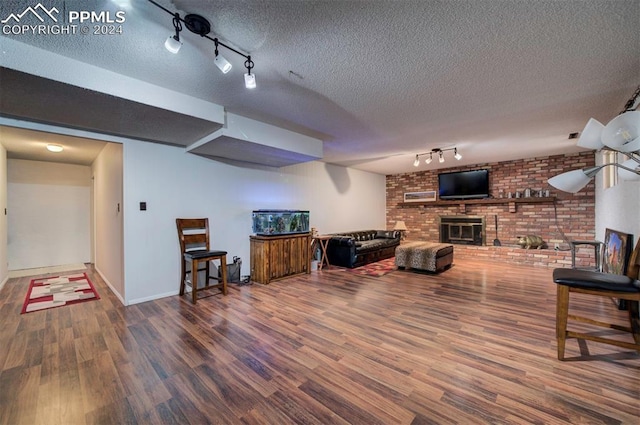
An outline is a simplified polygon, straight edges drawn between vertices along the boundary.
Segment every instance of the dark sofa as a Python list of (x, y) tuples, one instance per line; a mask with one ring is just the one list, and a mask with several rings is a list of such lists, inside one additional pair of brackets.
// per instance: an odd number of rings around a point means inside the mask
[(337, 234), (332, 234), (327, 246), (327, 256), (331, 265), (353, 268), (388, 258), (394, 257), (396, 248), (400, 243), (401, 232), (397, 231), (377, 230), (366, 230), (364, 231), (354, 231)]

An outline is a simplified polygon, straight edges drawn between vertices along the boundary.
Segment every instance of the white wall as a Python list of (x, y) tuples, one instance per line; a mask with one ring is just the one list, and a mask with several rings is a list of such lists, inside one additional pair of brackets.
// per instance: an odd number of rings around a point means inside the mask
[(596, 239), (604, 242), (605, 229), (608, 228), (635, 235), (632, 243), (635, 245), (640, 237), (640, 181), (629, 181), (619, 180), (619, 183), (613, 187), (606, 189), (602, 189), (602, 179), (600, 174), (597, 175), (596, 190)]
[(90, 168), (85, 166), (13, 159), (8, 159), (7, 165), (8, 245), (8, 269), (13, 270), (90, 262)]
[[(310, 210), (310, 225), (325, 233), (373, 228), (385, 228), (385, 176), (314, 162), (276, 169), (256, 169), (233, 166), (185, 153), (185, 149), (149, 143), (131, 141), (124, 144), (124, 237), (126, 304), (135, 303), (176, 294), (179, 288), (179, 265), (180, 258), (175, 219), (179, 217), (209, 217), (213, 248), (227, 250), (229, 257), (240, 256), (243, 260), (242, 274), (247, 274), (249, 269), (249, 237), (251, 233), (251, 210), (269, 208)], [(139, 202), (147, 202), (147, 211), (139, 211)]]
[(100, 153), (92, 165), (94, 196), (95, 255), (95, 267), (101, 276), (123, 303), (125, 303), (124, 267), (123, 248), (123, 205), (122, 190), (123, 172), (122, 145), (117, 143), (108, 143)]
[(7, 221), (7, 216), (5, 212), (7, 207), (7, 152), (3, 145), (0, 142), (0, 290), (2, 288), (8, 279), (8, 265), (7, 242), (7, 230), (8, 226)]

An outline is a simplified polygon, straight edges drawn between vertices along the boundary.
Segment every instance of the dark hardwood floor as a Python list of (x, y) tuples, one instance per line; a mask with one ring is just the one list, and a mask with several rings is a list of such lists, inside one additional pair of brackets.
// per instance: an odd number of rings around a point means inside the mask
[[(161, 424), (165, 423), (322, 424), (638, 424), (640, 415), (640, 355), (618, 347), (568, 340), (565, 363), (556, 359), (555, 324), (555, 289), (549, 269), (465, 260), (439, 276), (397, 271), (379, 278), (362, 276), (336, 268), (261, 285), (229, 285), (229, 296), (215, 295), (191, 304), (188, 296), (175, 296), (124, 308), (93, 269), (88, 271), (102, 299), (60, 308), (21, 315), (20, 310), (31, 278), (10, 279), (0, 293), (0, 424)], [(622, 325), (627, 317), (609, 301), (579, 296), (570, 308), (597, 317), (616, 317)]]

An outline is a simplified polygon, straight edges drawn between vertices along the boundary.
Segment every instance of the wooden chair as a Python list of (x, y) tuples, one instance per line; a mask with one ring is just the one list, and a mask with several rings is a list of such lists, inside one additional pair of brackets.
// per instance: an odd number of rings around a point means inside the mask
[[(559, 360), (564, 360), (565, 343), (567, 338), (575, 338), (613, 345), (638, 351), (640, 354), (640, 318), (639, 314), (640, 286), (639, 274), (640, 266), (640, 240), (639, 240), (630, 258), (626, 276), (587, 270), (573, 269), (554, 269), (553, 278), (557, 286), (556, 326), (557, 348), (557, 355)], [(590, 318), (569, 314), (569, 298), (571, 293), (585, 294), (602, 297), (615, 298), (628, 301), (629, 327), (594, 320)], [(585, 323), (592, 325), (621, 331), (632, 334), (634, 342), (628, 342), (587, 333), (567, 330), (569, 320)]]
[[(192, 303), (196, 305), (197, 299), (197, 292), (214, 288), (221, 288), (223, 294), (227, 295), (227, 286), (226, 251), (214, 250), (210, 250), (210, 244), (208, 218), (187, 219), (179, 218), (176, 221), (180, 244), (181, 256), (181, 267), (180, 296), (184, 295), (187, 282), (187, 275), (191, 275), (192, 299)], [(210, 275), (210, 261), (219, 260), (221, 264), (219, 277)], [(198, 287), (198, 271), (205, 271), (205, 283), (203, 287)], [(214, 285), (210, 285), (210, 279), (214, 279), (218, 282)], [(205, 263), (205, 268), (199, 268), (199, 263)]]

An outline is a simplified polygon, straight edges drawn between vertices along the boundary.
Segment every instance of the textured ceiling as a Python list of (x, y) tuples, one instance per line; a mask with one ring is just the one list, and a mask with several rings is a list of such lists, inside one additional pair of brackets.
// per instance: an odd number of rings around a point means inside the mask
[[(444, 164), (420, 165), (422, 169), (549, 155), (575, 151), (575, 140), (568, 140), (568, 133), (580, 131), (591, 116), (605, 123), (618, 113), (640, 83), (640, 0), (530, 1), (507, 0), (431, 1), (242, 1), (157, 1), (172, 11), (201, 14), (211, 22), (213, 33), (232, 46), (252, 56), (258, 87), (251, 91), (243, 88), (243, 58), (224, 49), (219, 49), (235, 68), (223, 76), (213, 64), (213, 43), (183, 30), (184, 45), (176, 56), (164, 50), (163, 42), (172, 31), (171, 16), (146, 1), (136, 0), (127, 11), (121, 35), (10, 35), (13, 39), (77, 60), (224, 106), (229, 111), (324, 140), (324, 161), (385, 174), (416, 171), (412, 164), (415, 153), (456, 146), (464, 158), (457, 163), (449, 156)], [(88, 0), (83, 2), (64, 1), (68, 11), (81, 4), (84, 10), (119, 10), (113, 1)], [(1, 19), (33, 2), (5, 1), (1, 5)], [(123, 126), (121, 117), (113, 126)]]

